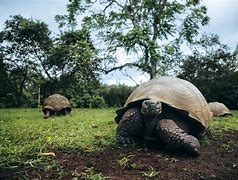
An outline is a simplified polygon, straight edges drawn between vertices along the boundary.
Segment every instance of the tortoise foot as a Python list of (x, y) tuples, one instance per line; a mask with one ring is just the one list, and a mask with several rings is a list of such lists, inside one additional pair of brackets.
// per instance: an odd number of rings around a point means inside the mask
[(129, 137), (122, 136), (118, 135), (116, 135), (116, 141), (118, 144), (125, 145), (132, 145), (137, 143), (137, 140), (133, 138)]
[(144, 125), (141, 113), (139, 109), (137, 108), (132, 108), (128, 110), (124, 113), (124, 114), (117, 127), (116, 132), (116, 139), (117, 143), (122, 144), (134, 144), (138, 142), (140, 138), (142, 138), (143, 137)]
[(158, 134), (162, 141), (163, 141), (173, 150), (185, 151), (186, 152), (194, 156), (198, 156), (199, 154), (200, 144), (198, 140), (193, 136), (188, 134), (178, 127), (176, 123), (172, 120), (168, 119), (162, 119), (164, 120), (160, 120), (157, 126)]
[(193, 136), (187, 134), (183, 136), (185, 137), (184, 138), (179, 146), (181, 146), (182, 149), (184, 145), (186, 150), (187, 149), (188, 152), (193, 155), (198, 156), (199, 154), (200, 144), (198, 140)]

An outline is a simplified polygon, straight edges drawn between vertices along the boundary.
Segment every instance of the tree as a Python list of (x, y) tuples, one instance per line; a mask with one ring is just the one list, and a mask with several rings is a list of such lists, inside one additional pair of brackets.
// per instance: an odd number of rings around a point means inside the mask
[(73, 98), (77, 100), (75, 103), (79, 105), (79, 103), (86, 94), (93, 95), (95, 90), (99, 85), (99, 67), (100, 61), (96, 57), (97, 52), (94, 47), (90, 39), (89, 33), (84, 29), (74, 31), (70, 31), (62, 32), (60, 36), (56, 39), (54, 47), (50, 50), (49, 57), (46, 62), (46, 66), (51, 70), (52, 78), (48, 81), (46, 81), (42, 87), (42, 93), (46, 95), (54, 93), (62, 93), (70, 99)]
[[(100, 48), (104, 51), (103, 59), (108, 61), (103, 72), (108, 73), (117, 69), (121, 69), (127, 67), (135, 67), (149, 74), (151, 79), (159, 74), (164, 74), (168, 68), (173, 66), (180, 54), (180, 45), (184, 42), (192, 43), (194, 38), (198, 34), (199, 26), (208, 24), (209, 19), (206, 15), (207, 10), (205, 6), (201, 5), (200, 0), (188, 0), (179, 2), (175, 0), (109, 0), (105, 1), (97, 0), (93, 1), (83, 0), (70, 0), (68, 6), (67, 4), (68, 15), (56, 17), (63, 22), (68, 21), (72, 28), (76, 27), (76, 15), (80, 13), (83, 18), (81, 25), (89, 29), (91, 34), (96, 35), (93, 39), (95, 44), (99, 44)], [(119, 48), (123, 48), (128, 53), (137, 53), (138, 59), (115, 67), (115, 53)]]
[(132, 92), (135, 88), (136, 87), (132, 87), (124, 85), (102, 85), (98, 90), (98, 94), (104, 98), (105, 102), (108, 106), (109, 107), (122, 107), (126, 101), (128, 97)]
[(11, 18), (5, 22), (5, 29), (1, 32), (0, 41), (0, 52), (2, 56), (4, 63), (8, 69), (9, 75), (16, 88), (15, 89), (14, 96), (16, 99), (16, 106), (21, 106), (23, 102), (22, 99), (24, 94), (24, 90), (27, 86), (33, 82), (31, 78), (33, 74), (34, 77), (38, 76), (39, 78), (42, 71), (49, 77), (48, 69), (45, 68), (44, 62), (46, 58), (47, 52), (50, 48), (52, 44), (48, 27), (45, 23), (38, 21), (34, 21), (31, 19), (26, 19), (19, 15), (11, 16)]
[[(0, 63), (2, 73), (0, 77), (2, 85), (7, 83), (8, 80), (10, 85), (2, 88), (0, 96), (1, 102), (6, 105), (7, 102), (12, 102), (11, 106), (17, 107), (24, 106), (37, 106), (37, 101), (38, 89), (41, 88), (41, 97), (45, 98), (51, 94), (56, 93), (61, 93), (70, 99), (73, 97), (79, 101), (86, 94), (93, 95), (95, 90), (99, 85), (99, 73), (98, 73), (100, 61), (96, 57), (97, 52), (92, 43), (87, 29), (83, 29), (75, 31), (67, 31), (63, 32), (54, 38), (54, 39), (50, 37), (50, 32), (46, 24), (42, 22), (24, 18), (19, 15), (13, 17), (6, 21), (4, 30), (0, 32)], [(12, 92), (8, 90), (12, 88)]]
[(238, 92), (237, 91), (238, 85), (238, 81), (237, 60), (236, 53), (230, 53), (229, 48), (221, 43), (218, 36), (213, 34), (207, 35), (206, 34), (201, 37), (201, 39), (195, 43), (194, 49), (192, 55), (189, 55), (183, 63), (181, 67), (181, 71), (178, 76), (192, 82), (195, 86), (199, 88), (207, 100), (208, 102), (213, 101), (217, 101), (225, 103), (229, 108), (235, 108), (237, 105)]
[(14, 92), (16, 89), (16, 88), (13, 83), (12, 79), (10, 78), (7, 66), (3, 61), (3, 54), (0, 54), (0, 107), (13, 107), (16, 100), (15, 99)]

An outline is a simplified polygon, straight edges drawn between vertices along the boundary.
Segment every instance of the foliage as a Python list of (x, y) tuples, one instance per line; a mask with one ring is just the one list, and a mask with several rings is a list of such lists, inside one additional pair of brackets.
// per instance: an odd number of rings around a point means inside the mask
[[(101, 174), (103, 173), (96, 173), (93, 167), (89, 167), (91, 168), (86, 168), (84, 172), (77, 173), (76, 174), (75, 172), (73, 176), (76, 177), (77, 177), (77, 176), (81, 178), (81, 179), (88, 180), (105, 180), (110, 178), (108, 177), (106, 177)], [(77, 174), (76, 175), (76, 176), (74, 175)]]
[[(68, 16), (57, 16), (58, 23), (68, 20), (71, 29), (67, 31), (60, 31), (59, 35), (51, 38), (49, 28), (45, 23), (37, 20), (27, 19), (19, 15), (12, 16), (5, 22), (4, 29), (0, 33), (0, 108), (9, 107), (36, 107), (39, 93), (40, 92), (41, 105), (45, 98), (54, 93), (59, 93), (67, 97), (71, 102), (73, 107), (88, 108), (119, 107), (123, 106), (127, 98), (135, 87), (130, 87), (123, 85), (100, 85), (100, 74), (103, 70), (106, 74), (115, 69), (127, 67), (136, 67), (153, 76), (157, 73), (165, 74), (170, 65), (176, 72), (175, 65), (179, 60), (181, 65), (178, 76), (190, 81), (201, 90), (208, 101), (220, 101), (233, 109), (237, 108), (238, 89), (238, 71), (237, 67), (238, 47), (233, 53), (224, 45), (220, 41), (217, 35), (203, 35), (199, 41), (194, 37), (198, 34), (199, 24), (205, 25), (208, 21), (205, 7), (200, 5), (200, 1), (191, 0), (182, 2), (172, 1), (118, 1), (96, 2), (73, 0), (68, 4)], [(111, 62), (118, 48), (123, 48), (128, 53), (138, 52), (138, 59), (117, 67)], [(182, 61), (180, 51), (181, 42), (189, 42), (194, 51)], [(86, 14), (82, 19), (82, 28), (77, 30), (75, 14), (85, 12)], [(101, 58), (102, 52), (97, 51), (99, 46), (104, 49), (105, 57)], [(87, 11), (97, 5), (100, 11)], [(102, 69), (103, 65), (107, 69)]]
[[(38, 72), (42, 71), (47, 74), (47, 70), (43, 63), (45, 59), (47, 52), (52, 44), (50, 37), (50, 33), (46, 24), (42, 22), (24, 18), (19, 15), (10, 17), (12, 19), (6, 20), (4, 30), (0, 34), (0, 52), (2, 61), (5, 65), (5, 71), (8, 75), (5, 77), (9, 80), (10, 86), (5, 88), (10, 92), (12, 98), (6, 97), (4, 97), (8, 99), (5, 101), (11, 101), (11, 99), (14, 98), (16, 104), (8, 105), (6, 106), (20, 106), (24, 104), (26, 97), (25, 91), (26, 91), (33, 86), (38, 86), (43, 76)], [(11, 90), (12, 85), (15, 87)]]
[(76, 105), (77, 103), (76, 107), (83, 108), (101, 108), (106, 107), (106, 104), (104, 98), (98, 95), (94, 95), (92, 96), (88, 94), (85, 94), (85, 95), (77, 100), (76, 101)]
[[(51, 50), (50, 55), (47, 61), (47, 66), (52, 70), (52, 74), (55, 76), (48, 81), (43, 84), (43, 94), (48, 95), (56, 92), (61, 93), (68, 97), (69, 99), (73, 98), (80, 99), (88, 94), (91, 95), (90, 96), (94, 94), (94, 90), (99, 86), (98, 74), (100, 62), (96, 57), (96, 52), (90, 40), (89, 35), (85, 29), (78, 31), (74, 31), (66, 32), (62, 33), (60, 37), (57, 39), (56, 44)], [(81, 107), (87, 107), (86, 105)]]
[(94, 96), (93, 95), (92, 100), (91, 107), (94, 108), (102, 108), (106, 106), (106, 104), (104, 98), (98, 95)]
[(86, 90), (85, 93), (83, 96), (76, 98), (74, 97), (70, 99), (70, 101), (73, 106), (73, 107), (84, 108), (94, 108), (113, 107), (122, 107), (128, 97), (134, 89), (136, 87), (132, 87), (124, 85), (100, 85), (98, 88), (97, 87), (91, 96)]
[(188, 56), (181, 66), (181, 72), (178, 76), (192, 82), (195, 86), (199, 88), (207, 100), (208, 102), (213, 101), (223, 102), (225, 104), (230, 108), (235, 109), (237, 106), (237, 102), (238, 94), (237, 90), (238, 86), (237, 55), (229, 52), (227, 47), (220, 42), (218, 36), (214, 35), (204, 35), (196, 44), (193, 54)]
[(98, 90), (98, 92), (97, 93), (104, 98), (105, 102), (108, 106), (109, 107), (122, 107), (124, 104), (126, 100), (131, 93), (134, 89), (136, 87), (132, 87), (124, 85), (102, 85)]
[[(105, 63), (106, 67), (105, 72), (108, 73), (116, 69), (121, 69), (125, 67), (135, 67), (149, 74), (151, 78), (155, 77), (159, 73), (164, 74), (167, 69), (172, 67), (180, 54), (180, 44), (184, 42), (192, 43), (194, 38), (198, 35), (199, 27), (207, 24), (210, 19), (206, 16), (207, 8), (201, 4), (200, 0), (175, 1), (157, 0), (150, 0), (116, 1), (118, 0), (108, 1), (70, 0), (67, 6), (68, 14), (64, 16), (57, 16), (58, 20), (66, 24), (74, 26), (77, 22), (75, 16), (79, 14), (83, 19), (81, 23), (83, 27), (88, 28), (95, 37), (94, 40), (96, 44), (100, 44), (100, 49), (103, 49), (102, 56), (103, 58), (108, 60), (109, 64), (112, 63), (112, 67), (108, 67), (108, 63)], [(136, 59), (130, 63), (126, 63), (118, 67), (114, 67), (115, 53), (118, 48), (122, 48), (128, 53), (138, 53), (138, 59)], [(104, 46), (101, 45), (103, 41)]]
[(160, 174), (160, 172), (155, 170), (151, 165), (148, 169), (148, 171), (144, 172), (142, 172), (142, 176), (149, 178), (151, 178), (158, 177)]
[[(37, 101), (40, 89), (41, 97), (41, 104), (45, 98), (54, 93), (59, 93), (70, 99), (73, 98), (79, 101), (88, 94), (93, 97), (96, 95), (95, 91), (99, 86), (99, 79), (100, 61), (97, 57), (97, 52), (90, 39), (90, 36), (86, 29), (74, 31), (61, 32), (61, 34), (56, 37), (52, 38), (46, 24), (42, 22), (24, 18), (19, 15), (13, 17), (6, 21), (4, 30), (0, 32), (0, 68), (1, 66), (0, 84), (1, 88), (0, 93), (0, 107), (36, 107), (38, 102)], [(83, 106), (82, 107), (88, 107), (88, 105)], [(97, 106), (95, 103), (93, 106)]]
[(125, 157), (124, 156), (120, 158), (122, 159), (117, 160), (117, 161), (120, 167), (121, 166), (123, 168), (136, 168), (136, 164), (134, 163), (132, 163), (132, 159), (136, 156), (132, 155), (129, 155)]
[(16, 87), (15, 87), (11, 78), (8, 73), (7, 69), (7, 65), (5, 63), (4, 65), (3, 59), (1, 56), (0, 63), (0, 107), (11, 107), (15, 104), (12, 102), (16, 102), (15, 96), (14, 95), (14, 91), (16, 91)]

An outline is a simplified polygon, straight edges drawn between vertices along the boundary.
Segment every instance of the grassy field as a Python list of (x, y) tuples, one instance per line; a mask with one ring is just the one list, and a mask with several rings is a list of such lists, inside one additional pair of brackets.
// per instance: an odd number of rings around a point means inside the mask
[(15, 166), (19, 163), (29, 163), (31, 164), (40, 160), (43, 153), (52, 152), (56, 149), (66, 149), (71, 148), (75, 149), (79, 148), (89, 151), (99, 150), (109, 144), (115, 143), (114, 135), (116, 124), (114, 123), (115, 109), (74, 109), (69, 116), (56, 117), (49, 119), (43, 119), (43, 112), (39, 109), (0, 109), (0, 167)]
[(211, 126), (212, 129), (216, 130), (216, 132), (223, 130), (227, 131), (232, 130), (238, 130), (238, 111), (232, 111), (233, 116), (223, 117), (213, 117), (212, 121)]
[[(44, 153), (54, 152), (57, 149), (82, 149), (85, 151), (90, 151), (101, 150), (108, 145), (115, 144), (115, 132), (116, 124), (114, 123), (115, 109), (74, 109), (69, 116), (56, 117), (49, 119), (43, 119), (43, 114), (40, 109), (0, 109), (0, 168), (13, 168), (23, 164), (32, 166), (36, 163), (40, 162), (45, 154)], [(218, 132), (222, 132), (230, 130), (238, 130), (238, 111), (233, 111), (234, 117), (217, 118), (213, 118), (211, 130)]]

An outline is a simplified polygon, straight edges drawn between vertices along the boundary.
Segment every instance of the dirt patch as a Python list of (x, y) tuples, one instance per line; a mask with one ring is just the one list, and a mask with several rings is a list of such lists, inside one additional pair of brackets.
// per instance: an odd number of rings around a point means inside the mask
[(46, 164), (36, 167), (24, 167), (16, 169), (5, 169), (0, 171), (0, 179), (14, 179), (23, 178), (54, 179), (100, 179), (107, 177), (110, 179), (162, 179), (168, 180), (179, 179), (231, 179), (238, 180), (238, 142), (237, 144), (238, 134), (237, 130), (232, 132), (228, 132), (222, 135), (215, 135), (209, 134), (207, 139), (203, 142), (199, 157), (191, 157), (182, 153), (171, 153), (161, 145), (145, 145), (138, 147), (125, 147), (111, 146), (100, 152), (85, 152), (81, 150), (59, 150), (55, 152), (56, 156), (48, 159)]

